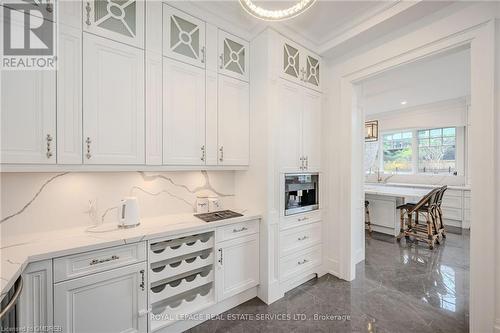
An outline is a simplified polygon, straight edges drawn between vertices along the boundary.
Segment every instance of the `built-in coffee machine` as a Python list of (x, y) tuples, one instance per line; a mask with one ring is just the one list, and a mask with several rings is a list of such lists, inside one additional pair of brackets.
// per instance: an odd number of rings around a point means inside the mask
[(319, 209), (319, 174), (315, 173), (309, 173), (307, 174), (285, 174), (285, 215), (290, 215), (294, 214)]

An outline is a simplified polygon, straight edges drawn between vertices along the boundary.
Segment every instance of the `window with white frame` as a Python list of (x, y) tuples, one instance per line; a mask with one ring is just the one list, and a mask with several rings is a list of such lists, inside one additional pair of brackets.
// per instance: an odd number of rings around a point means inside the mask
[(385, 173), (417, 174), (439, 174), (464, 175), (465, 139), (465, 127), (443, 127), (441, 128), (415, 129), (402, 130), (391, 132), (381, 132), (377, 156), (374, 160), (374, 164), (368, 170), (381, 170)]

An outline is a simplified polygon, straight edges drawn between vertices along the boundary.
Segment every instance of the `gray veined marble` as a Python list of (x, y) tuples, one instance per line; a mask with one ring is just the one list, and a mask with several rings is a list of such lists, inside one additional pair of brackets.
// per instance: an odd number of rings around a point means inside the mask
[[(319, 279), (313, 279), (287, 293), (284, 298), (268, 306), (257, 298), (251, 300), (223, 314), (216, 319), (205, 322), (191, 329), (190, 333), (201, 332), (205, 333), (234, 332), (374, 332), (413, 332), (417, 333), (454, 332), (468, 332), (469, 310), (469, 237), (465, 235), (449, 234), (445, 242), (431, 252), (424, 244), (412, 243), (396, 243), (392, 237), (375, 233), (366, 237), (366, 260), (356, 266), (356, 280), (349, 283), (327, 274)], [(280, 314), (297, 315), (305, 315), (307, 320), (280, 320)], [(242, 314), (237, 321), (229, 315)], [(268, 320), (260, 320), (264, 314)]]

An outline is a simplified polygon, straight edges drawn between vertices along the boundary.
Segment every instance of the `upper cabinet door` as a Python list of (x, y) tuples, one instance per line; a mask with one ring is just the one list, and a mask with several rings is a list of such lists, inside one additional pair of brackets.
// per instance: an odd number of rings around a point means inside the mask
[(83, 26), (85, 31), (104, 37), (141, 48), (144, 48), (144, 1), (140, 0), (91, 0), (83, 2)]
[(1, 142), (1, 163), (10, 163), (56, 164), (56, 71), (1, 71), (1, 110), (0, 114)]
[(249, 74), (249, 67), (248, 63), (249, 59), (249, 43), (222, 30), (219, 30), (218, 38), (219, 52), (219, 73), (243, 80), (248, 82)]
[(321, 58), (313, 54), (308, 52), (304, 52), (302, 70), (303, 76), (302, 78), (305, 85), (306, 86), (317, 91), (321, 91), (321, 79), (320, 75), (321, 65)]
[(304, 89), (303, 98), (302, 123), (302, 148), (305, 161), (304, 165), (306, 170), (311, 171), (320, 171), (321, 151), (321, 101), (322, 95), (318, 92), (307, 89)]
[(206, 160), (205, 131), (205, 72), (203, 69), (196, 67), (171, 59), (164, 59), (164, 95), (163, 160), (164, 164), (175, 165), (204, 165)]
[(205, 38), (205, 23), (198, 19), (165, 4), (163, 14), (163, 34), (164, 38), (163, 49), (164, 55), (199, 67), (205, 68), (206, 57)]
[(289, 41), (283, 39), (281, 43), (281, 51), (282, 57), (280, 73), (282, 78), (293, 81), (293, 82), (302, 83), (301, 62), (302, 64), (302, 49), (297, 45)]
[(144, 52), (136, 48), (89, 34), (84, 34), (83, 91), (83, 114), (84, 164), (144, 164), (145, 160), (144, 147)]
[(304, 88), (299, 85), (281, 79), (279, 82), (279, 93), (275, 103), (280, 103), (276, 107), (278, 113), (274, 125), (278, 133), (278, 144), (276, 153), (278, 157), (280, 170), (284, 172), (294, 172), (302, 170), (304, 166), (302, 151), (302, 96)]
[(249, 84), (243, 81), (221, 75), (218, 76), (218, 139), (219, 148), (218, 165), (249, 165), (249, 128), (250, 124), (249, 115)]

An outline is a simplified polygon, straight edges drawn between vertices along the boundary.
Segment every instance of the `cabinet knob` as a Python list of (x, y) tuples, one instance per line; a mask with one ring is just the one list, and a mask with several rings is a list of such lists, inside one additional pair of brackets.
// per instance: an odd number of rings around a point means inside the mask
[(53, 156), (51, 148), (51, 143), (53, 140), (52, 136), (49, 134), (47, 134), (46, 137), (46, 155), (47, 159), (49, 159)]
[(219, 149), (219, 161), (222, 162), (223, 162), (224, 158), (224, 148), (222, 145)]
[(92, 157), (91, 152), (91, 142), (92, 142), (90, 138), (91, 137), (87, 137), (86, 142), (85, 140), (86, 144), (86, 158), (89, 159)]

